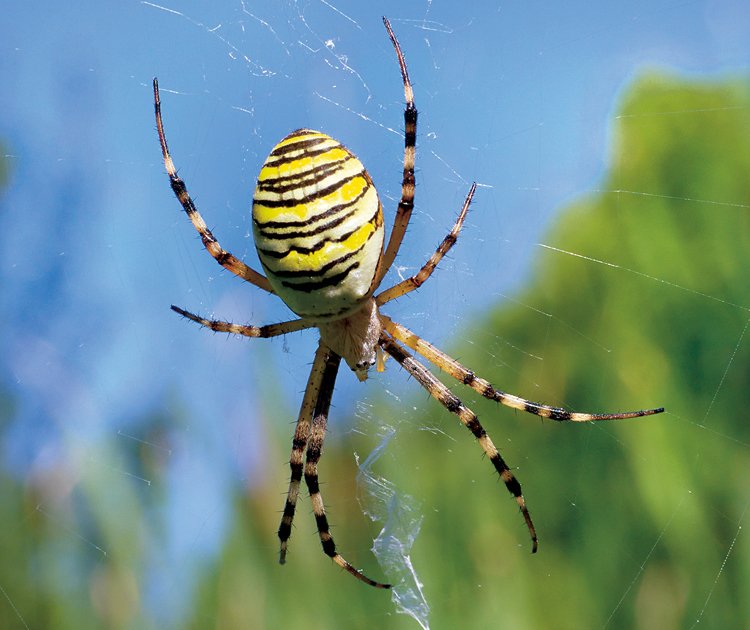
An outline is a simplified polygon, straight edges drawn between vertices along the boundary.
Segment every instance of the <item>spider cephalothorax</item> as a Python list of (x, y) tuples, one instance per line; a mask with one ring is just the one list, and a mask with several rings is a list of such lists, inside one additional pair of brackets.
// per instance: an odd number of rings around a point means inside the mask
[(373, 586), (387, 588), (391, 585), (373, 581), (339, 555), (330, 533), (318, 481), (317, 472), (335, 380), (342, 356), (361, 381), (366, 379), (368, 372), (384, 353), (394, 358), (417, 382), (471, 431), (519, 506), (532, 540), (532, 552), (537, 550), (537, 535), (519, 484), (473, 412), (403, 346), (408, 347), (438, 368), (483, 396), (513, 408), (558, 421), (612, 420), (662, 413), (662, 408), (616, 414), (588, 414), (535, 403), (499, 390), (426, 341), (380, 312), (381, 306), (420, 287), (428, 279), (444, 255), (455, 244), (477, 186), (472, 185), (453, 228), (418, 273), (382, 291), (379, 287), (400, 248), (414, 205), (414, 167), (417, 113), (404, 57), (387, 18), (383, 20), (399, 61), (405, 96), (405, 143), (402, 191), (390, 237), (385, 248), (382, 208), (373, 184), (362, 163), (340, 143), (324, 133), (299, 128), (274, 146), (261, 170), (253, 201), (253, 233), (260, 261), (267, 275), (261, 275), (221, 247), (199, 214), (170, 157), (163, 128), (158, 85), (154, 78), (155, 114), (160, 143), (171, 186), (210, 254), (226, 269), (267, 292), (277, 294), (299, 318), (267, 326), (241, 325), (207, 319), (172, 305), (174, 311), (212, 330), (253, 337), (272, 337), (310, 328), (319, 329), (320, 339), (297, 421), (290, 460), (291, 476), (280, 528), (280, 563), (284, 563), (302, 477), (307, 484), (324, 552), (355, 577)]

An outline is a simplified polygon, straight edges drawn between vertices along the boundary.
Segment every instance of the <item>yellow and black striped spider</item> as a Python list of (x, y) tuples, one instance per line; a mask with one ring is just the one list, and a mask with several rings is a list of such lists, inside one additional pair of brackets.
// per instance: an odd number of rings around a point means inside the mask
[(298, 417), (290, 455), (291, 480), (278, 534), (280, 541), (280, 563), (284, 562), (303, 475), (309, 492), (323, 551), (347, 572), (373, 587), (390, 588), (365, 576), (338, 553), (330, 533), (318, 480), (318, 469), (333, 390), (342, 357), (362, 382), (374, 364), (381, 372), (385, 353), (395, 359), (422, 387), (470, 430), (518, 504), (532, 540), (532, 553), (537, 550), (537, 536), (520, 485), (474, 413), (404, 347), (406, 347), (483, 396), (507, 406), (557, 421), (586, 421), (631, 418), (661, 413), (663, 408), (613, 414), (579, 413), (532, 402), (500, 391), (449, 356), (379, 311), (382, 306), (421, 287), (457, 240), (477, 185), (472, 185), (453, 228), (418, 273), (384, 290), (378, 289), (399, 251), (414, 205), (415, 178), (414, 173), (417, 115), (405, 59), (387, 18), (382, 19), (397, 55), (405, 93), (405, 142), (402, 191), (390, 237), (384, 249), (384, 218), (378, 195), (364, 166), (348, 149), (324, 133), (305, 129), (295, 130), (275, 146), (262, 167), (253, 199), (252, 213), (254, 240), (265, 276), (252, 269), (221, 247), (194, 205), (170, 157), (162, 121), (157, 80), (153, 82), (157, 130), (172, 189), (201, 238), (206, 249), (224, 268), (266, 292), (278, 295), (299, 318), (265, 326), (233, 324), (204, 318), (172, 305), (175, 312), (214, 331), (266, 338), (317, 327), (320, 339)]

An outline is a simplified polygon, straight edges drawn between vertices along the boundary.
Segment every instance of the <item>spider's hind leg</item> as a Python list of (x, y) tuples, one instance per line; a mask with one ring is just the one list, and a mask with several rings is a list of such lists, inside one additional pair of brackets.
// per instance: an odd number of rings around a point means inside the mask
[[(390, 589), (390, 585), (374, 581), (353, 566), (338, 553), (333, 539), (331, 535), (319, 486), (318, 465), (322, 452), (331, 400), (341, 357), (321, 343), (317, 350), (296, 430), (290, 462), (292, 473), (287, 501), (279, 530), (281, 545), (280, 562), (284, 562), (288, 539), (291, 534), (291, 525), (299, 492), (299, 487), (303, 473), (308, 490), (323, 550), (337, 564), (358, 579), (374, 587)], [(301, 457), (306, 447), (304, 469)]]
[(534, 402), (499, 390), (486, 380), (480, 377), (447, 354), (423, 339), (402, 325), (395, 322), (380, 312), (379, 316), (383, 328), (397, 340), (414, 350), (431, 363), (451, 376), (461, 383), (470, 387), (484, 397), (514, 409), (557, 421), (587, 422), (594, 421), (628, 419), (663, 413), (663, 407), (635, 411), (612, 413), (598, 413), (578, 412)]
[(289, 487), (281, 521), (278, 531), (280, 543), (279, 563), (284, 564), (286, 560), (288, 541), (290, 537), (304, 468), (303, 462), (304, 454), (310, 436), (312, 419), (319, 395), (325, 371), (328, 352), (324, 346), (320, 345), (316, 352), (296, 425), (289, 462), (291, 471)]
[(380, 339), (380, 346), (402, 366), (410, 375), (414, 377), (427, 392), (449, 411), (457, 416), (464, 426), (471, 431), (481, 447), (492, 463), (508, 490), (513, 496), (523, 516), (532, 541), (532, 553), (537, 552), (538, 542), (535, 527), (525, 502), (520, 484), (509, 468), (496, 447), (482, 426), (476, 414), (463, 404), (461, 400), (452, 393), (448, 387), (433, 375), (430, 371), (403, 348), (385, 332)]

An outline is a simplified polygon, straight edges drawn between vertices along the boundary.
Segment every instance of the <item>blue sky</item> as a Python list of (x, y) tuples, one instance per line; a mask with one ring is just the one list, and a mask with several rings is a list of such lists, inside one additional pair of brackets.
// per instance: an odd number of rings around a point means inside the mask
[[(239, 322), (267, 323), (289, 317), (282, 305), (221, 271), (203, 250), (169, 189), (155, 135), (150, 81), (160, 78), (166, 129), (174, 159), (206, 219), (224, 246), (257, 267), (250, 231), (249, 204), (257, 173), (269, 149), (291, 129), (306, 126), (324, 130), (349, 146), (370, 170), (390, 217), (399, 195), (403, 93), (394, 56), (379, 17), (388, 14), (406, 55), (420, 112), (417, 209), (399, 265), (405, 273), (420, 265), (448, 229), (472, 180), (480, 182), (476, 203), (456, 252), (419, 296), (396, 309), (401, 319), (432, 339), (445, 340), (458, 329), (463, 318), (501, 300), (523, 284), (550, 220), (567, 203), (597, 186), (608, 158), (609, 123), (620, 92), (647, 67), (712, 78), (747, 72), (750, 55), (750, 8), (742, 1), (600, 3), (476, 2), (469, 10), (454, 2), (381, 2), (297, 2), (233, 2), (11, 3), (0, 26), (0, 141), (10, 173), (9, 187), (0, 194), (4, 231), (0, 250), (2, 385), (15, 404), (1, 440), (3, 465), (22, 478), (69, 463), (75, 479), (118, 467), (147, 414), (188, 417), (180, 435), (186, 447), (169, 458), (170, 485), (165, 513), (170, 546), (158, 552), (178, 557), (188, 546), (198, 559), (216, 552), (230, 516), (224, 490), (263, 469), (262, 440), (234, 439), (247, 432), (264, 391), (255, 384), (279, 376), (294, 384), (279, 386), (292, 419), (314, 345), (314, 334), (256, 346), (203, 332), (171, 314), (169, 304)], [(183, 516), (191, 510), (211, 515), (211, 525), (196, 535)], [(350, 378), (342, 378), (342, 410), (363, 393)], [(152, 597), (161, 592), (159, 585), (191, 577), (153, 573)], [(112, 474), (111, 491), (132, 482), (129, 476)], [(174, 601), (164, 614), (178, 616), (184, 601)], [(455, 303), (445, 304), (445, 294), (459, 295)]]

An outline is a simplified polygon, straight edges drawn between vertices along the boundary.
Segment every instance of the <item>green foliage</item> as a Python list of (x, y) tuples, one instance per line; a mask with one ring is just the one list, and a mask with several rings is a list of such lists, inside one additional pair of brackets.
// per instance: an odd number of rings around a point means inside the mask
[[(702, 616), (721, 627), (737, 627), (748, 613), (737, 593), (748, 592), (750, 582), (742, 548), (733, 550), (732, 562), (723, 564), (741, 520), (748, 466), (748, 424), (737, 410), (749, 408), (747, 343), (733, 354), (749, 318), (750, 291), (744, 273), (750, 266), (750, 177), (750, 100), (745, 83), (689, 84), (656, 74), (642, 78), (629, 92), (616, 121), (610, 170), (597, 193), (562, 212), (540, 255), (534, 276), (514, 306), (498, 308), (475, 327), (473, 342), (457, 348), (463, 362), (508, 391), (577, 409), (605, 412), (665, 404), (668, 415), (599, 426), (563, 426), (500, 410), (483, 401), (471, 401), (522, 481), (542, 540), (538, 556), (531, 556), (523, 523), (465, 430), (432, 403), (393, 446), (382, 472), (424, 503), (425, 523), (414, 550), (414, 561), (423, 579), (435, 627), (485, 627), (501, 619), (508, 627), (682, 627)], [(445, 427), (453, 441), (418, 429), (436, 424)], [(369, 601), (360, 622), (387, 607)], [(382, 408), (374, 415), (388, 417), (395, 412)]]
[[(525, 589), (547, 603), (557, 594), (563, 605), (543, 605), (543, 617), (526, 616), (521, 627), (667, 627), (686, 627), (704, 613), (714, 627), (738, 627), (747, 622), (748, 608), (736, 594), (750, 592), (746, 544), (734, 549), (731, 563), (723, 564), (747, 503), (749, 425), (744, 410), (750, 407), (748, 337), (742, 337), (748, 322), (750, 251), (750, 95), (746, 81), (696, 86), (656, 73), (641, 79), (627, 95), (615, 127), (610, 170), (598, 193), (564, 212), (546, 242), (550, 247), (539, 258), (535, 277), (517, 301), (530, 307), (502, 308), (490, 314), (477, 337), (485, 341), (498, 334), (528, 354), (500, 354), (513, 373), (485, 360), (480, 351), (462, 358), (508, 390), (528, 396), (537, 382), (550, 402), (588, 411), (608, 411), (665, 405), (668, 415), (602, 426), (521, 428), (513, 425), (512, 459), (531, 462), (519, 471), (543, 541), (539, 555), (555, 554), (539, 569), (537, 557), (513, 567), (513, 579), (526, 581)], [(493, 518), (484, 511), (476, 517)]]
[[(616, 121), (609, 170), (596, 193), (566, 209), (540, 249), (535, 273), (522, 294), (483, 317), (456, 348), (462, 361), (506, 391), (584, 411), (619, 411), (664, 404), (668, 414), (634, 421), (576, 426), (545, 422), (466, 396), (521, 481), (540, 536), (540, 552), (532, 557), (525, 527), (512, 502), (465, 429), (434, 402), (415, 392), (414, 399), (421, 409), (378, 463), (378, 471), (421, 501), (425, 519), (412, 556), (432, 609), (432, 627), (589, 628), (682, 628), (700, 619), (711, 627), (745, 627), (750, 621), (750, 552), (739, 528), (748, 505), (750, 334), (744, 335), (750, 301), (750, 97), (746, 80), (697, 85), (656, 73), (641, 78), (625, 95)], [(56, 627), (160, 628), (139, 597), (147, 581), (144, 559), (160, 536), (149, 524), (158, 504), (163, 466), (131, 452), (129, 461), (138, 460), (155, 483), (148, 500), (123, 486), (116, 498), (102, 478), (25, 480), (0, 479), (3, 533), (0, 587), (19, 615), (4, 604), (3, 627)], [(395, 614), (387, 593), (371, 590), (335, 569), (322, 555), (307, 504), (300, 508), (287, 566), (278, 566), (275, 536), (288, 471), (278, 465), (252, 494), (237, 497), (235, 526), (220, 557), (203, 571), (186, 628), (414, 628), (414, 621)], [(368, 548), (377, 531), (357, 505), (352, 451), (366, 453), (373, 447), (372, 435), (328, 445), (321, 471), (335, 537), (349, 559), (375, 578), (382, 577)], [(38, 494), (54, 483), (76, 483), (68, 506), (51, 519), (37, 511)], [(289, 435), (269, 427), (269, 463), (287, 458)], [(376, 419), (403, 413), (384, 402), (371, 412)], [(122, 453), (97, 453), (115, 469)], [(13, 416), (7, 397), (0, 418)], [(130, 521), (117, 520), (125, 501)], [(439, 425), (446, 434), (420, 430)], [(273, 417), (268, 426), (289, 427)], [(160, 417), (152, 424), (162, 430), (166, 421)], [(98, 540), (108, 555), (95, 551)]]

